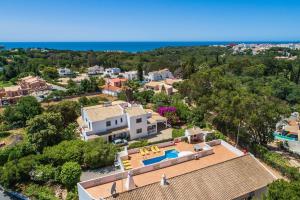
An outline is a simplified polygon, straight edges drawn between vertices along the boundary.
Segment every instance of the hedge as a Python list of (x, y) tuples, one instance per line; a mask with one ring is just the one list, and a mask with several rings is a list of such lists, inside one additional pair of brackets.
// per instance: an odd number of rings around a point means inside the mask
[(270, 152), (266, 147), (259, 145), (253, 145), (251, 148), (251, 150), (255, 155), (256, 156), (261, 159), (269, 165), (270, 165), (281, 172), (282, 174), (292, 180), (300, 180), (300, 174), (298, 168), (290, 166), (287, 159), (283, 158), (282, 155), (279, 154), (274, 152)]
[(128, 149), (132, 149), (146, 146), (148, 145), (148, 141), (146, 140), (139, 140), (141, 141), (134, 142), (130, 144), (129, 143)]

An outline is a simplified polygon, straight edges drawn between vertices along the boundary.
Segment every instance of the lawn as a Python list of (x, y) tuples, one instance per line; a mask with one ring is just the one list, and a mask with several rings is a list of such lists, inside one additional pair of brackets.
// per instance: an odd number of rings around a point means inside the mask
[(14, 84), (8, 81), (0, 81), (0, 88), (12, 86)]
[(173, 129), (172, 134), (172, 138), (175, 138), (184, 136), (185, 130), (183, 129)]

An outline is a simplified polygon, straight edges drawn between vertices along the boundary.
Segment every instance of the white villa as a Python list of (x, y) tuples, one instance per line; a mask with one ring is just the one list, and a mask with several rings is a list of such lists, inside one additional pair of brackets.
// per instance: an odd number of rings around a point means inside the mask
[(129, 72), (125, 72), (120, 75), (123, 75), (123, 77), (129, 80), (133, 80), (138, 79), (138, 75), (137, 71), (127, 71)]
[(145, 78), (148, 79), (150, 81), (158, 81), (168, 79), (173, 79), (174, 77), (172, 73), (167, 69), (163, 69), (158, 71), (149, 72), (147, 77)]
[(104, 73), (104, 68), (105, 67), (96, 65), (92, 67), (89, 67), (88, 70), (88, 75), (95, 75)]
[(81, 117), (78, 118), (77, 121), (80, 127), (81, 136), (83, 140), (87, 140), (96, 138), (101, 137), (107, 141), (111, 141), (117, 138), (126, 138), (135, 139), (147, 136), (153, 134), (157, 134), (158, 125), (159, 123), (166, 124), (166, 118), (160, 116), (156, 113), (150, 110), (146, 110), (140, 105), (133, 105), (129, 103), (122, 101), (118, 101), (107, 104), (85, 107), (81, 109)]
[(119, 74), (121, 72), (120, 68), (106, 68), (104, 72), (105, 75), (107, 75), (111, 76)]
[(72, 75), (74, 73), (70, 70), (72, 69), (66, 68), (59, 68), (58, 71), (58, 73), (60, 77)]

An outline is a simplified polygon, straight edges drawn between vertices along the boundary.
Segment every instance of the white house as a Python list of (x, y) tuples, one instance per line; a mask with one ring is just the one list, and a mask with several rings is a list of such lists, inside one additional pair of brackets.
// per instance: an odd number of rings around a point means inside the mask
[(107, 75), (111, 76), (119, 74), (121, 72), (120, 68), (106, 68), (104, 74)]
[(68, 76), (73, 74), (73, 72), (68, 68), (58, 68), (58, 72), (59, 76), (63, 77), (64, 76)]
[(126, 138), (135, 139), (147, 136), (151, 134), (157, 133), (157, 124), (161, 122), (166, 123), (166, 119), (164, 119), (153, 117), (151, 112), (147, 112), (141, 105), (132, 105), (129, 103), (123, 101), (120, 101), (109, 104), (99, 105), (95, 106), (85, 107), (81, 109), (81, 116), (77, 120), (80, 130), (82, 139), (87, 140), (96, 138), (101, 137), (107, 141), (111, 141), (117, 138)]
[(147, 79), (150, 81), (158, 81), (167, 79), (171, 78), (172, 79), (174, 78), (173, 74), (167, 69), (163, 69), (158, 71), (149, 72), (148, 75)]
[(137, 71), (127, 71), (129, 72), (125, 72), (120, 75), (123, 75), (123, 77), (129, 80), (133, 80), (138, 79), (138, 75)]
[(88, 75), (95, 75), (104, 73), (104, 68), (105, 67), (96, 65), (92, 67), (89, 67), (88, 70)]
[(117, 97), (118, 95), (122, 90), (122, 88), (111, 85), (105, 85), (104, 87), (103, 85), (102, 92), (103, 94), (107, 94), (108, 95)]

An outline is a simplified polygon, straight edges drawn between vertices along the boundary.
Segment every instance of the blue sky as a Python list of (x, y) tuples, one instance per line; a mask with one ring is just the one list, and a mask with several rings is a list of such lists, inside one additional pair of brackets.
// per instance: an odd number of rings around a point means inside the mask
[(4, 42), (9, 41), (242, 41), (249, 41), (300, 40), (300, 28), (299, 24), (300, 14), (300, 1), (294, 0), (283, 0), (279, 1), (273, 0), (190, 0), (0, 0), (0, 41)]

